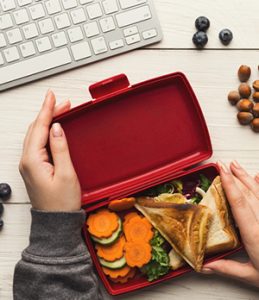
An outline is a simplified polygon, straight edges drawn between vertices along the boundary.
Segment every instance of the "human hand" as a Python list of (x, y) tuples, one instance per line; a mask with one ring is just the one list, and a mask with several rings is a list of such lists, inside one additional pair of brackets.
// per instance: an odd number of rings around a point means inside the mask
[[(59, 123), (54, 123), (50, 129), (49, 127), (54, 117), (70, 109), (71, 102), (67, 101), (55, 106), (56, 100), (53, 92), (49, 91), (46, 96), (45, 100), (39, 113), (35, 121), (30, 126), (24, 141), (23, 152), (20, 163), (19, 169), (25, 183), (28, 194), (33, 208), (46, 211), (75, 211), (80, 209), (81, 197), (81, 192), (79, 182), (73, 166), (71, 160), (65, 134)], [(46, 147), (49, 138), (50, 149), (53, 161), (53, 165), (50, 161)]]
[(202, 273), (209, 274), (215, 273), (232, 277), (251, 284), (259, 288), (259, 174), (253, 178), (234, 160), (230, 165), (230, 171), (223, 163), (218, 163), (222, 184), (229, 202), (235, 221), (239, 228), (243, 243), (250, 259), (247, 263), (241, 263), (236, 261), (223, 259), (205, 264)]

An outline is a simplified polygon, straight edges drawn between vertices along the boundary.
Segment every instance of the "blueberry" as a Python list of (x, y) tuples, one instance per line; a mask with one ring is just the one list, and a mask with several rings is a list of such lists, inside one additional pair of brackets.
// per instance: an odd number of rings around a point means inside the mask
[(227, 45), (232, 41), (233, 37), (233, 36), (232, 32), (228, 29), (224, 29), (220, 31), (219, 36), (220, 41), (221, 39), (222, 44)]
[(202, 48), (206, 45), (208, 41), (208, 37), (206, 33), (202, 31), (197, 31), (199, 32), (196, 32), (193, 36), (192, 40), (194, 44), (195, 44), (197, 48)]
[(4, 207), (2, 203), (0, 203), (0, 218), (2, 216), (4, 209)]
[(10, 198), (11, 194), (11, 187), (6, 183), (0, 183), (0, 198), (4, 200), (8, 200)]
[(4, 225), (4, 221), (2, 220), (0, 220), (0, 231), (2, 229)]
[(209, 19), (203, 16), (198, 17), (195, 21), (195, 27), (196, 27), (198, 31), (205, 31), (210, 27), (210, 23)]

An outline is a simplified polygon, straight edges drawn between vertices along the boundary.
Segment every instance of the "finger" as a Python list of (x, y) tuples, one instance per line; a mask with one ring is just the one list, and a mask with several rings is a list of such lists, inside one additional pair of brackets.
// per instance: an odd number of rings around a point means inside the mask
[(54, 93), (52, 91), (48, 91), (45, 100), (39, 113), (34, 123), (28, 144), (28, 146), (34, 149), (42, 149), (46, 144), (48, 139), (49, 131), (49, 126), (53, 118), (54, 109), (56, 100), (55, 97)]
[(231, 170), (236, 177), (259, 199), (259, 185), (255, 179), (246, 172), (244, 168), (243, 169), (237, 161), (233, 161), (230, 166), (231, 168)]
[(68, 146), (64, 131), (59, 123), (54, 123), (51, 128), (50, 133), (50, 148), (53, 160), (55, 172), (55, 175), (59, 176), (60, 175), (64, 176), (68, 175), (69, 176), (74, 174), (75, 173), (73, 165), (71, 160)]
[(26, 152), (27, 147), (30, 136), (32, 131), (33, 125), (33, 123), (31, 123), (28, 128), (24, 139), (23, 146), (23, 153)]
[(254, 243), (254, 234), (258, 227), (258, 224), (255, 215), (245, 197), (239, 189), (235, 182), (233, 175), (223, 163), (217, 162), (220, 169), (220, 174), (223, 188), (225, 192), (232, 211), (233, 215), (238, 226), (243, 239), (252, 244)]
[(250, 282), (254, 280), (256, 276), (256, 271), (252, 264), (250, 262), (246, 263), (241, 263), (236, 261), (230, 260), (221, 259), (204, 265), (203, 270), (202, 268), (202, 273), (207, 274), (212, 274), (214, 273), (230, 277), (244, 281), (248, 281)]
[(69, 110), (70, 110), (71, 104), (69, 100), (65, 100), (65, 101), (57, 105), (56, 106), (54, 110), (53, 117), (55, 117)]

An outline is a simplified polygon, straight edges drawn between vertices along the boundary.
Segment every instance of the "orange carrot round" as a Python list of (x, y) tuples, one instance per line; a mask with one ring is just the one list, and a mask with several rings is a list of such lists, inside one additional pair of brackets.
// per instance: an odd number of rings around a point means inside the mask
[(139, 267), (139, 268), (146, 264), (151, 260), (152, 256), (151, 254), (152, 248), (150, 244), (146, 242), (127, 242), (125, 246), (125, 258), (128, 265), (128, 266), (133, 267)]
[(136, 217), (132, 217), (124, 226), (124, 231), (127, 241), (132, 241), (139, 242), (137, 241), (145, 242), (143, 241), (148, 242), (152, 239), (153, 235), (152, 226), (150, 222), (145, 218)]
[(102, 209), (90, 215), (87, 220), (88, 230), (90, 234), (98, 238), (105, 238), (110, 237), (113, 233), (118, 228), (119, 224), (119, 218), (117, 214), (106, 209)]
[(131, 212), (127, 214), (124, 216), (124, 221), (123, 225), (126, 226), (124, 225), (132, 219), (132, 218), (136, 217), (143, 218), (136, 212)]
[(118, 276), (124, 277), (125, 276), (129, 273), (131, 269), (130, 267), (126, 265), (122, 268), (118, 269), (111, 269), (104, 267), (102, 267), (102, 269), (105, 275), (107, 275), (111, 278), (118, 278)]
[(96, 244), (95, 247), (97, 251), (97, 255), (107, 261), (111, 261), (111, 262), (121, 258), (123, 255), (124, 248), (125, 244), (126, 241), (124, 236), (122, 235), (114, 244), (107, 246), (105, 246), (100, 244)]
[(121, 277), (121, 276), (116, 277), (118, 278), (110, 278), (110, 280), (116, 283), (124, 283), (128, 282), (128, 280), (134, 277), (136, 273), (136, 268), (131, 268), (130, 272), (125, 276)]
[(110, 210), (117, 211), (121, 211), (129, 209), (133, 207), (134, 207), (135, 201), (136, 201), (135, 198), (131, 197), (132, 198), (126, 198), (113, 200), (109, 203), (108, 207)]

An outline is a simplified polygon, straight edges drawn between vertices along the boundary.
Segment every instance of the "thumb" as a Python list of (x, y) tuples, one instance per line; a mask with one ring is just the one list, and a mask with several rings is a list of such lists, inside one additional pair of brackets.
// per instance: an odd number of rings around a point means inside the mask
[(49, 136), (50, 144), (50, 148), (53, 160), (54, 166), (55, 174), (59, 174), (71, 176), (71, 174), (74, 174), (74, 168), (71, 160), (68, 146), (65, 134), (60, 124), (58, 123), (54, 123), (50, 131), (50, 138)]
[(202, 270), (202, 273), (207, 274), (217, 274), (226, 276), (241, 280), (243, 280), (251, 282), (256, 275), (257, 271), (256, 270), (251, 263), (252, 262), (242, 263), (236, 261), (230, 260), (221, 259), (223, 260), (220, 260), (205, 264)]

